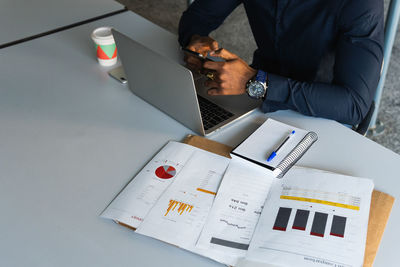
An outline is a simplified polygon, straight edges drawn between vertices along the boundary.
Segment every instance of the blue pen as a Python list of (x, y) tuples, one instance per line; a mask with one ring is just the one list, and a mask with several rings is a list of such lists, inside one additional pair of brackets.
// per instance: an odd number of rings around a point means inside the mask
[(295, 134), (295, 130), (293, 130), (285, 139), (270, 155), (267, 160), (267, 162), (271, 161), (276, 156), (278, 152), (291, 137)]

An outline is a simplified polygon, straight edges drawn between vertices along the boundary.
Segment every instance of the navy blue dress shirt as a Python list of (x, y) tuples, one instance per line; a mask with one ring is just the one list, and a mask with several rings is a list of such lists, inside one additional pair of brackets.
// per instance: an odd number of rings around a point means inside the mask
[[(222, 24), (224, 20), (239, 4), (243, 3), (258, 48), (254, 53), (252, 67), (268, 72), (269, 86), (266, 98), (262, 106), (264, 113), (282, 109), (292, 109), (306, 115), (328, 118), (344, 123), (355, 125), (361, 121), (368, 111), (373, 99), (379, 80), (383, 56), (383, 0), (215, 0), (197, 0), (183, 13), (179, 26), (179, 43), (185, 47), (194, 34), (205, 36)], [(329, 72), (331, 77), (324, 80), (318, 77), (324, 64), (331, 67)]]

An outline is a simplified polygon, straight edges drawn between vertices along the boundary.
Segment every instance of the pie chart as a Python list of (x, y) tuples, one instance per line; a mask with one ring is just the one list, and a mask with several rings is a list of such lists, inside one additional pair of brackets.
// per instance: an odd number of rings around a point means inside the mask
[(176, 169), (173, 167), (169, 165), (163, 165), (165, 166), (161, 166), (156, 169), (155, 173), (158, 178), (165, 179), (169, 179), (175, 176), (176, 172)]

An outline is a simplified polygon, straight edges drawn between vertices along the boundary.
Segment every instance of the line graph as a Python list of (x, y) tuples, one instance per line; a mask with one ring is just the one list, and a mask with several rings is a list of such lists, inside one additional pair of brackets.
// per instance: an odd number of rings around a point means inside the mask
[(220, 219), (220, 221), (226, 223), (227, 225), (235, 227), (239, 229), (246, 229), (246, 227), (244, 226), (240, 226), (237, 224), (233, 224), (224, 219)]

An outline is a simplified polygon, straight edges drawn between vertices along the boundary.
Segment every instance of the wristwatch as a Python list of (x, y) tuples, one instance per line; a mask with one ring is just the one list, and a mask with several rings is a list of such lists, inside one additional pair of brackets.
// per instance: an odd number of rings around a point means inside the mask
[(265, 97), (267, 92), (268, 86), (268, 84), (267, 73), (259, 69), (255, 78), (250, 79), (246, 85), (246, 91), (249, 96), (250, 97), (256, 99), (261, 99)]

